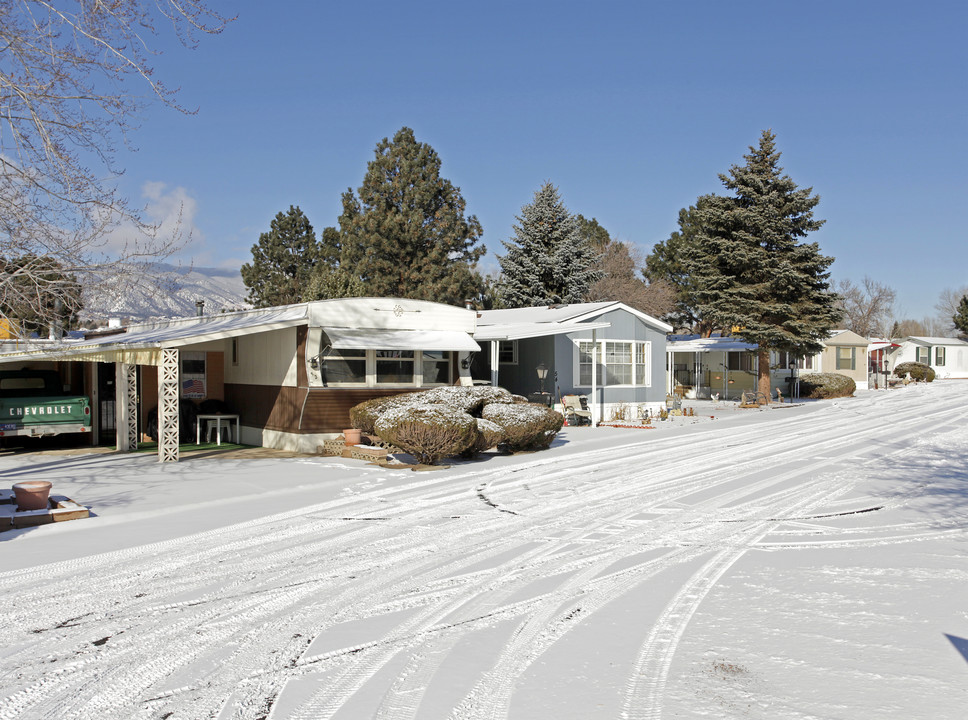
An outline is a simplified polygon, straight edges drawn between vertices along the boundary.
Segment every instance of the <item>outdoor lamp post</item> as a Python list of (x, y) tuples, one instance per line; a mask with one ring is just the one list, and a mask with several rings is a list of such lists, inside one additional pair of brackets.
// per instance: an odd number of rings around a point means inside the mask
[(547, 375), (548, 369), (546, 365), (543, 362), (538, 365), (536, 369), (537, 375), (539, 379), (540, 385), (540, 392), (544, 394), (544, 389), (543, 385)]
[(795, 359), (789, 362), (790, 373), (789, 384), (789, 396), (791, 400), (795, 397), (795, 373), (797, 364)]

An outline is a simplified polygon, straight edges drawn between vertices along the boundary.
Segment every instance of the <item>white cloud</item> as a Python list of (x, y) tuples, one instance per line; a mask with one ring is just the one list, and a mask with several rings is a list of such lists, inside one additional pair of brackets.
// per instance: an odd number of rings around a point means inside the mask
[(186, 188), (179, 186), (171, 188), (164, 182), (150, 181), (141, 186), (144, 203), (142, 210), (142, 219), (153, 228), (151, 235), (147, 235), (129, 221), (121, 221), (104, 239), (103, 251), (109, 254), (130, 254), (134, 249), (145, 250), (168, 248), (172, 249), (172, 259), (189, 259), (198, 254), (205, 241), (205, 236), (195, 224), (195, 219), (198, 212), (198, 203)]

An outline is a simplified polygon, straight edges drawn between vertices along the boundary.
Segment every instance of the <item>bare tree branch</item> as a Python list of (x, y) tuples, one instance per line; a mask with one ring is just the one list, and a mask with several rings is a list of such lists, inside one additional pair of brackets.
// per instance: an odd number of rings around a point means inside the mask
[[(131, 279), (130, 265), (156, 261), (170, 255), (184, 240), (177, 231), (164, 235), (121, 195), (115, 183), (123, 172), (117, 165), (116, 146), (127, 143), (147, 103), (157, 100), (181, 112), (191, 112), (175, 103), (175, 93), (155, 77), (150, 60), (160, 26), (168, 26), (185, 46), (192, 47), (201, 34), (218, 34), (229, 20), (205, 6), (204, 0), (5, 0), (0, 7), (0, 259), (37, 258), (44, 262), (20, 264), (15, 276), (6, 268), (15, 266), (4, 261), (0, 276), (0, 318), (24, 312), (24, 305), (6, 304), (16, 296), (40, 316), (50, 313), (51, 282), (44, 274), (54, 263), (64, 275), (86, 278), (93, 274), (103, 282), (115, 282), (125, 271)], [(130, 236), (119, 251), (107, 242), (111, 232), (129, 227)]]

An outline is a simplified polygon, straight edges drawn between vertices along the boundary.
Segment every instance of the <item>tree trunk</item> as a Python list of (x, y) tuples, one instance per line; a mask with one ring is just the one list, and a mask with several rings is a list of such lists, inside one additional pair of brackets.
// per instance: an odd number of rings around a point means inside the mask
[(771, 392), (770, 351), (765, 349), (760, 348), (758, 351), (758, 374), (757, 391), (762, 394), (766, 398), (766, 402), (770, 403)]

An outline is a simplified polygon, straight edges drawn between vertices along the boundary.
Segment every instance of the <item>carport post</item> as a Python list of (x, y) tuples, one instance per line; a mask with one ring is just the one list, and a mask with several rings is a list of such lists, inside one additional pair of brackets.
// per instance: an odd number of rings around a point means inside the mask
[(159, 462), (178, 462), (179, 456), (179, 351), (175, 349), (161, 349), (161, 364), (159, 368), (158, 397), (158, 450)]
[(137, 402), (136, 365), (116, 362), (116, 444), (119, 452), (128, 452), (137, 449), (138, 442), (137, 431)]

